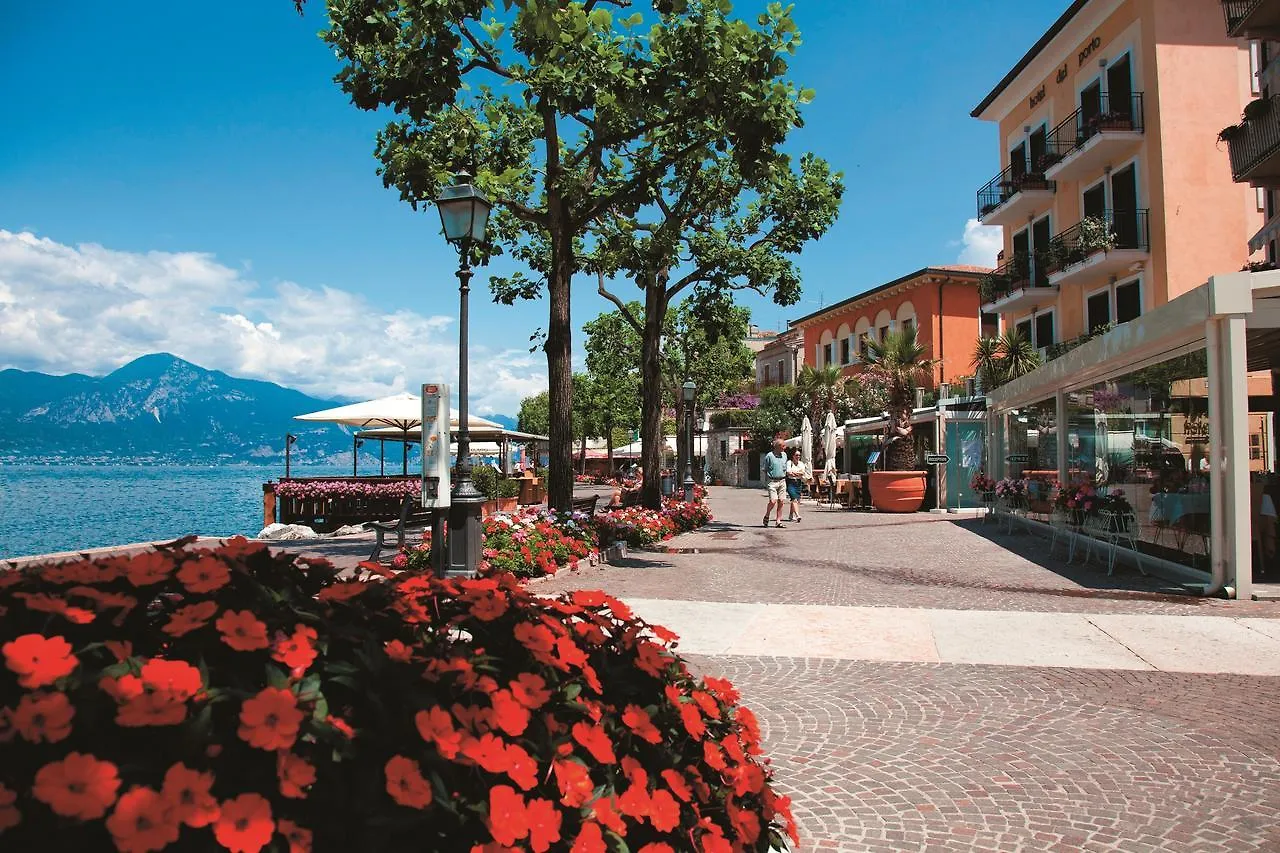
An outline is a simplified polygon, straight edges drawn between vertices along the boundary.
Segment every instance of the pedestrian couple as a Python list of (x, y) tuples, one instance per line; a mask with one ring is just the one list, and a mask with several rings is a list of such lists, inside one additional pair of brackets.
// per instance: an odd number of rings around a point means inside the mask
[(776, 510), (776, 527), (782, 527), (782, 511), (785, 502), (790, 504), (788, 522), (798, 522), (802, 521), (799, 510), (804, 483), (812, 481), (812, 471), (803, 461), (799, 450), (793, 451), (789, 460), (785, 452), (785, 445), (782, 439), (774, 439), (772, 451), (765, 456), (763, 462), (763, 473), (767, 483), (768, 503), (762, 524), (768, 528), (770, 514)]

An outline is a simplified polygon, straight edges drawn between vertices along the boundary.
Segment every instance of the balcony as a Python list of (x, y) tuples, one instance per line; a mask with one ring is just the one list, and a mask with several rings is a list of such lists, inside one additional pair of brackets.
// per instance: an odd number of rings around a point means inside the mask
[(1053, 303), (1057, 300), (1058, 288), (1050, 283), (1042, 256), (1038, 254), (1033, 257), (1020, 253), (980, 280), (981, 311), (985, 313), (1021, 313)]
[(1143, 93), (1137, 92), (1113, 102), (1108, 93), (1101, 93), (1097, 110), (1086, 113), (1083, 108), (1078, 109), (1053, 129), (1047, 139), (1046, 152), (1036, 165), (1048, 179), (1058, 181), (1081, 181), (1093, 176), (1106, 166), (1126, 157), (1142, 143), (1144, 128)]
[(977, 192), (978, 219), (985, 225), (1012, 225), (1021, 222), (1050, 207), (1057, 184), (1046, 179), (1043, 173), (1029, 172), (1020, 162), (1011, 165)]
[(1142, 209), (1135, 211), (1106, 211), (1100, 217), (1088, 217), (1053, 238), (1045, 254), (1048, 282), (1058, 287), (1082, 281), (1095, 281), (1113, 276), (1121, 276), (1141, 268), (1149, 259), (1149, 210)]
[(1223, 0), (1222, 4), (1228, 33), (1232, 38), (1242, 38), (1268, 40), (1280, 39), (1280, 2), (1276, 0)]
[(1280, 186), (1280, 104), (1274, 98), (1254, 100), (1245, 108), (1243, 123), (1223, 129), (1219, 137), (1227, 142), (1234, 181), (1247, 182), (1256, 186)]

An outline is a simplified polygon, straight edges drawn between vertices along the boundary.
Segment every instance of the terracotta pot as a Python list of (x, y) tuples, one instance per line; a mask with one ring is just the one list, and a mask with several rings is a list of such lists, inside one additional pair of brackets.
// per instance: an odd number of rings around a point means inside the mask
[(500, 510), (498, 501), (485, 501), (481, 506), (481, 515), (482, 519), (487, 518)]
[(518, 508), (518, 497), (510, 497), (508, 498), (499, 498), (497, 502), (498, 507), (498, 511), (505, 512), (515, 512)]
[(922, 471), (874, 471), (869, 474), (872, 505), (880, 511), (904, 513), (917, 511), (923, 503), (926, 489), (927, 473)]

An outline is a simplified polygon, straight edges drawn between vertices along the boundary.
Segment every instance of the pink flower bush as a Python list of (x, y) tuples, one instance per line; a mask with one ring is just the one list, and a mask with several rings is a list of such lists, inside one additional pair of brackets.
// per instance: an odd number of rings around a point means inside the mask
[(408, 495), (417, 495), (421, 493), (421, 481), (417, 479), (406, 479), (392, 482), (369, 483), (342, 480), (326, 481), (299, 481), (289, 480), (278, 483), (275, 487), (275, 494), (280, 497), (307, 499), (362, 498), (367, 499), (400, 499)]

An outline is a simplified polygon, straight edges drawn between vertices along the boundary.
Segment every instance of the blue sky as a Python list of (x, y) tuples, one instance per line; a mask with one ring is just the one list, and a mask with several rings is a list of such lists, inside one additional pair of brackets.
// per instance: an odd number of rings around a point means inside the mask
[[(0, 114), (0, 367), (101, 373), (139, 353), (165, 347), (205, 365), (301, 387), (309, 392), (361, 396), (450, 374), (456, 337), (455, 257), (438, 236), (435, 211), (414, 212), (381, 184), (372, 153), (374, 134), (386, 119), (354, 109), (331, 81), (337, 62), (316, 35), (324, 20), (319, 3), (300, 19), (289, 0), (227, 0), (216, 4), (71, 2), (9, 5), (0, 39), (0, 74), (7, 83)], [(845, 172), (848, 190), (838, 226), (801, 258), (805, 301), (786, 310), (756, 297), (744, 300), (761, 326), (770, 327), (930, 263), (956, 263), (977, 188), (998, 171), (994, 128), (967, 113), (1065, 7), (1066, 1), (1030, 3), (1007, 0), (798, 0), (795, 14), (804, 38), (791, 77), (818, 92), (789, 148), (816, 151)], [(543, 305), (493, 306), (482, 286), (473, 304), (473, 340), (489, 366), (474, 376), (482, 411), (508, 411), (544, 374), (543, 356), (527, 354), (527, 337), (546, 322)], [(577, 326), (606, 307), (585, 279), (573, 306)], [(989, 243), (971, 248), (967, 258), (990, 253)], [(740, 13), (764, 4), (739, 0)]]

